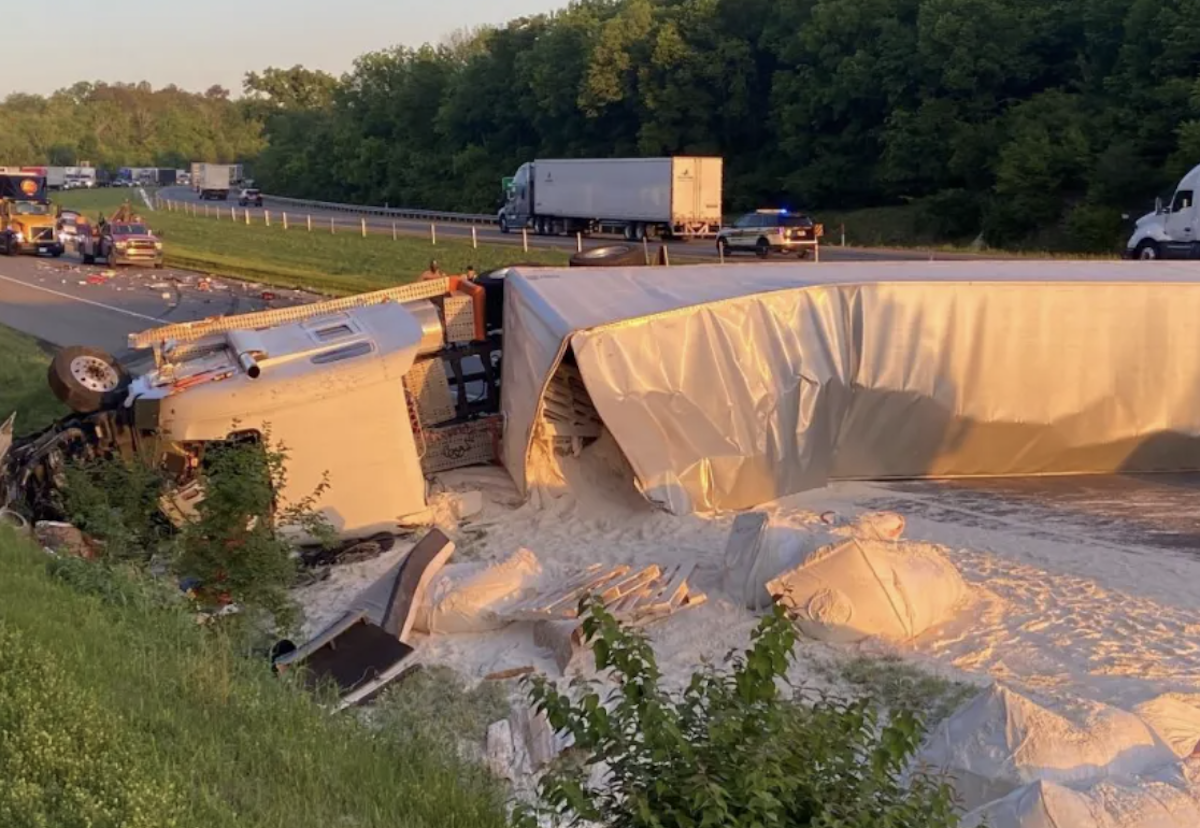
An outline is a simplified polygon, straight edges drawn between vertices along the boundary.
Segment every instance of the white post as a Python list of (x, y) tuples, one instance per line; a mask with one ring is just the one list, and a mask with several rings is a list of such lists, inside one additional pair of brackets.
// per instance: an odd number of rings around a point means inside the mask
[(431, 244), (435, 247), (437, 243), (436, 226), (432, 222), (430, 226), (431, 236)]
[(367, 226), (364, 216), (361, 220), (361, 234), (364, 239), (367, 235)]
[(719, 261), (722, 266), (725, 262), (725, 252), (724, 245), (718, 243), (717, 248), (718, 246)]
[(236, 207), (231, 207), (231, 219), (236, 222), (237, 218), (236, 209)]
[(207, 218), (209, 214), (209, 205), (206, 203), (204, 206), (204, 216)]
[(285, 231), (288, 230), (288, 220), (287, 213), (283, 211), (282, 216), (282, 226)]
[(649, 265), (650, 261), (648, 249), (648, 236), (643, 236), (644, 259), (646, 264)]
[(846, 246), (845, 227), (844, 223), (842, 223), (840, 228), (841, 232), (841, 246), (844, 247)]
[(265, 226), (270, 227), (271, 225), (270, 214), (270, 210), (264, 210), (264, 214)]
[(660, 247), (662, 252), (663, 264), (665, 266), (670, 266), (669, 254), (669, 250), (665, 244)]
[(528, 233), (527, 228), (522, 228), (523, 250), (527, 253), (529, 249), (528, 238)]
[(583, 248), (582, 247), (582, 232), (577, 232), (577, 253), (581, 253)]
[(335, 235), (335, 220), (331, 215), (330, 220), (330, 227), (331, 235)]
[(251, 224), (251, 216), (249, 206), (244, 211), (245, 224), (248, 226)]
[(472, 240), (473, 248), (478, 249), (477, 228), (472, 224), (471, 230), (472, 236)]
[(312, 219), (311, 215), (307, 215), (307, 231), (311, 233), (312, 231)]
[(392, 235), (393, 241), (396, 241), (398, 236), (397, 226), (396, 222), (392, 222)]
[(818, 239), (814, 245), (814, 262), (819, 264), (820, 260), (820, 244)]

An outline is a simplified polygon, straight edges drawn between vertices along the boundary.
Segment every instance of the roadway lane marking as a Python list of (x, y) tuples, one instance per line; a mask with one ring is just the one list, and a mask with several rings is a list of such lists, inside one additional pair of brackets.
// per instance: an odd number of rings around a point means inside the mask
[(109, 305), (29, 283), (21, 280), (4, 275), (0, 275), (0, 279), (17, 285), (39, 291), (62, 298), (67, 299), (120, 314), (134, 318), (159, 324), (163, 321), (157, 317), (145, 315), (125, 309)]

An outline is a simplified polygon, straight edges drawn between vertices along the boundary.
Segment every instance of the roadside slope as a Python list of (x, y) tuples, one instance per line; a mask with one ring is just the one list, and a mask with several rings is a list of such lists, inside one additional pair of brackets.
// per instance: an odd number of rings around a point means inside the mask
[(5, 529), (0, 529), (0, 689), (0, 717), (7, 737), (0, 741), (0, 765), (7, 783), (0, 787), (0, 814), (5, 824), (165, 826), (281, 826), (501, 826), (504, 818), (496, 788), (436, 746), (398, 743), (360, 725), (353, 717), (332, 717), (292, 684), (271, 676), (266, 660), (243, 659), (227, 640), (201, 629), (166, 588), (91, 563), (47, 558)]

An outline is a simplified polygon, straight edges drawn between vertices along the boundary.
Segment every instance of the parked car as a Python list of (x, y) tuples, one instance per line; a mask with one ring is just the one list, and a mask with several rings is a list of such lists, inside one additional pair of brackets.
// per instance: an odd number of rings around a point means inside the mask
[(239, 196), (239, 205), (243, 207), (252, 206), (259, 207), (263, 207), (263, 197), (260, 190), (251, 188), (242, 190)]
[(763, 209), (741, 216), (732, 226), (721, 228), (717, 238), (718, 251), (727, 256), (736, 251), (754, 252), (762, 259), (774, 252), (785, 253), (798, 253), (800, 258), (806, 258), (823, 232), (823, 227), (804, 214), (794, 214), (784, 209)]

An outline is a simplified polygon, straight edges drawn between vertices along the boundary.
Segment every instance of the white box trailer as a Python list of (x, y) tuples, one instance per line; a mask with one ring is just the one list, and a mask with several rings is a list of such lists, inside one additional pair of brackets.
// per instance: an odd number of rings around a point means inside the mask
[(721, 229), (723, 159), (709, 157), (541, 160), (522, 165), (508, 185), (506, 203), (498, 218), (502, 232), (529, 227), (536, 233), (549, 235), (615, 231), (634, 241), (653, 234), (662, 237), (712, 237)]
[(55, 190), (63, 189), (66, 183), (67, 175), (67, 168), (63, 166), (48, 166), (46, 169), (46, 174), (47, 188)]
[(233, 170), (230, 165), (201, 163), (198, 170), (197, 186), (201, 200), (227, 200), (231, 186)]

